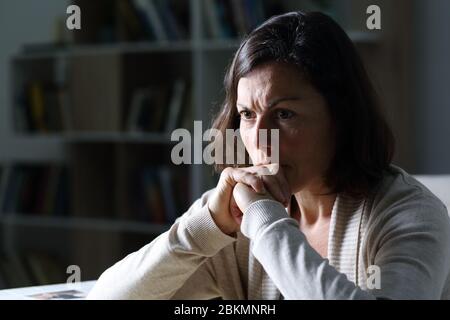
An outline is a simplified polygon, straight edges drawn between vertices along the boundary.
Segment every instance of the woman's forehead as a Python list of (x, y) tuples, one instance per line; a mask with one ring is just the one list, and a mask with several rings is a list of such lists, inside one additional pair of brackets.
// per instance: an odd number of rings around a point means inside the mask
[(296, 68), (292, 66), (284, 64), (269, 64), (255, 69), (240, 79), (238, 83), (237, 94), (239, 100), (252, 100), (256, 99), (261, 100), (268, 100), (291, 96), (297, 96), (309, 88), (309, 84)]

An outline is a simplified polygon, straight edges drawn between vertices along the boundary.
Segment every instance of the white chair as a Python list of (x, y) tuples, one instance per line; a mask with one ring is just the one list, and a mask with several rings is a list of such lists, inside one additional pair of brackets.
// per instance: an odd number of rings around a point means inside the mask
[(432, 192), (446, 205), (448, 210), (450, 210), (450, 175), (414, 175), (414, 179), (415, 178), (424, 185)]

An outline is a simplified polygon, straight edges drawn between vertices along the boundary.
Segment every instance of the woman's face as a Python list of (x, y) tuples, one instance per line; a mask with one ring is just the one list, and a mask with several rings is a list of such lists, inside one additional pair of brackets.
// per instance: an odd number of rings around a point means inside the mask
[(331, 120), (325, 100), (317, 90), (293, 67), (287, 64), (279, 63), (268, 63), (257, 68), (239, 80), (237, 94), (237, 109), (240, 116), (240, 130), (243, 142), (254, 165), (267, 164), (273, 151), (269, 138), (266, 146), (258, 142), (258, 129), (268, 129), (267, 136), (270, 137), (270, 129), (279, 129), (279, 160), (293, 193), (297, 192), (305, 188), (322, 188), (323, 178), (334, 154), (333, 124)]

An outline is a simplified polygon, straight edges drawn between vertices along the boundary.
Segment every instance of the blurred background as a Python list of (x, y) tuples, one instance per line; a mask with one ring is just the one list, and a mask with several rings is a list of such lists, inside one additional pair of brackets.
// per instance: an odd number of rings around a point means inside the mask
[[(346, 30), (361, 54), (380, 96), (397, 140), (397, 150), (394, 163), (414, 174), (450, 174), (450, 61), (450, 0), (399, 0), (393, 1), (337, 0), (89, 0), (75, 1), (53, 0), (0, 0), (0, 288), (5, 288), (66, 282), (68, 265), (79, 265), (82, 280), (95, 279), (110, 265), (146, 244), (162, 232), (206, 190), (213, 187), (217, 178), (211, 167), (204, 165), (174, 165), (170, 160), (170, 152), (175, 143), (170, 141), (170, 133), (176, 128), (193, 129), (193, 120), (201, 120), (206, 131), (223, 97), (223, 77), (242, 36), (272, 15), (300, 9), (322, 11), (330, 15)], [(73, 3), (81, 8), (81, 30), (68, 30), (66, 9)], [(381, 10), (381, 30), (367, 30), (367, 6), (377, 4)]]

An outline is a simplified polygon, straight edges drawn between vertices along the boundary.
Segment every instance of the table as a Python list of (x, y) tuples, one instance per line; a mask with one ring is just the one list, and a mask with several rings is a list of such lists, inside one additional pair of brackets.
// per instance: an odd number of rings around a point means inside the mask
[(52, 284), (54, 285), (37, 286), (18, 288), (0, 290), (0, 300), (83, 300), (95, 284), (96, 280), (88, 281), (72, 283)]

